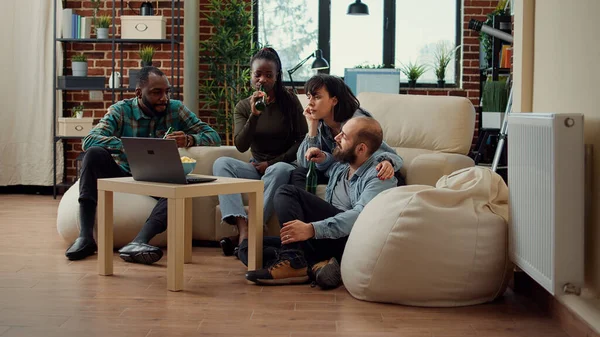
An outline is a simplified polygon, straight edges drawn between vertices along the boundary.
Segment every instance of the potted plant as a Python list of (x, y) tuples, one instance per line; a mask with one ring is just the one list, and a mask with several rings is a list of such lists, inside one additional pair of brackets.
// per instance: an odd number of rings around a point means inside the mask
[(406, 65), (402, 64), (400, 71), (406, 75), (408, 79), (408, 83), (410, 88), (414, 88), (418, 79), (427, 71), (427, 65), (421, 65), (416, 62), (410, 62)]
[(85, 54), (81, 53), (73, 56), (71, 60), (72, 60), (72, 70), (73, 76), (83, 76), (81, 77), (87, 76), (88, 68), (87, 60), (87, 56)]
[(72, 116), (70, 117), (77, 118), (82, 118), (83, 116), (83, 112), (84, 106), (82, 105), (77, 105), (79, 106), (75, 106), (72, 110)]
[(461, 47), (459, 46), (452, 48), (451, 44), (447, 41), (440, 41), (436, 46), (433, 52), (433, 58), (434, 60), (432, 65), (434, 69), (435, 74), (438, 80), (438, 87), (442, 89), (445, 85), (445, 80), (446, 70), (450, 62), (453, 58), (457, 50)]
[[(494, 66), (492, 63), (493, 46), (492, 43), (492, 36), (482, 31), (480, 33), (479, 39), (481, 43), (481, 51), (485, 57), (485, 64), (480, 65), (481, 68), (486, 68)], [(484, 24), (493, 28), (494, 24), (495, 17), (510, 16), (510, 9), (506, 8), (506, 4), (508, 0), (500, 0), (494, 10), (486, 15), (486, 20)]]
[(139, 54), (139, 55), (141, 59), (141, 66), (143, 67), (152, 66), (152, 61), (155, 51), (155, 49), (151, 46), (145, 46), (140, 49)]
[(110, 26), (112, 22), (112, 18), (109, 16), (100, 16), (96, 21), (95, 23), (96, 27), (96, 34), (98, 39), (107, 39), (108, 37), (108, 29)]

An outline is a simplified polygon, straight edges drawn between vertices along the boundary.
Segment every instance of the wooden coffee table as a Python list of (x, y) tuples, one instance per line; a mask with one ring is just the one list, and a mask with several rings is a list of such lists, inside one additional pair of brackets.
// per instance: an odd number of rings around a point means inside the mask
[(249, 197), (249, 231), (248, 246), (249, 252), (248, 270), (262, 269), (263, 218), (263, 193), (264, 185), (261, 180), (255, 180), (219, 177), (214, 182), (185, 185), (136, 181), (131, 177), (98, 179), (98, 263), (100, 275), (113, 275), (113, 193), (116, 192), (168, 198), (167, 257), (167, 289), (171, 291), (179, 291), (183, 289), (183, 264), (191, 262), (192, 252), (192, 198), (224, 194), (247, 193)]

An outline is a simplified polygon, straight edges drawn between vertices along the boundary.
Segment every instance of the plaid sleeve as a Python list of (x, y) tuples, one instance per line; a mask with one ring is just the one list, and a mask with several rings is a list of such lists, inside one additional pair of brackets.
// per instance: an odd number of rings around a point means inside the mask
[(106, 114), (102, 118), (99, 123), (94, 126), (88, 135), (84, 138), (82, 146), (84, 151), (93, 146), (97, 146), (118, 152), (123, 152), (122, 142), (118, 136), (122, 133), (123, 115), (121, 109), (115, 106), (111, 106)]
[(194, 138), (195, 146), (218, 146), (222, 143), (220, 137), (216, 131), (207, 124), (203, 122), (192, 112), (184, 105), (182, 104), (178, 111), (179, 118), (182, 124), (182, 128), (185, 133), (190, 135)]

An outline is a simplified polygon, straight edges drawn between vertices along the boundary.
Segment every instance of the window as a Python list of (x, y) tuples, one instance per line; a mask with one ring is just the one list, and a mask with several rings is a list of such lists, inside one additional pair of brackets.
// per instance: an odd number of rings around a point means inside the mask
[[(397, 69), (410, 62), (431, 63), (436, 45), (442, 42), (453, 47), (460, 43), (460, 0), (362, 0), (368, 5), (370, 16), (346, 16), (347, 7), (355, 0), (258, 0), (255, 4), (255, 19), (258, 23), (255, 38), (261, 45), (268, 44), (277, 50), (280, 54), (284, 71), (284, 81), (288, 82), (287, 70), (293, 67), (317, 49), (323, 50), (323, 56), (329, 61), (331, 68), (326, 72), (343, 77), (345, 68), (360, 66), (389, 66), (393, 64)], [(294, 82), (304, 82), (317, 71), (310, 69), (312, 59), (292, 75)], [(452, 59), (446, 72), (446, 83), (451, 84), (458, 80), (457, 61)], [(433, 69), (429, 69), (419, 80), (419, 83), (433, 83), (437, 81)], [(402, 83), (407, 82), (406, 76), (402, 75)]]
[(369, 3), (369, 9), (370, 15), (364, 16), (352, 16), (346, 14), (348, 5), (352, 1), (342, 0), (333, 0), (331, 3), (331, 14), (330, 59), (330, 74), (340, 76), (344, 76), (344, 69), (357, 66), (378, 65), (382, 63), (383, 51), (383, 32), (382, 28), (383, 8), (383, 1)]
[[(319, 2), (314, 0), (260, 0), (258, 15), (258, 41), (261, 46), (270, 44), (278, 53), (282, 63), (284, 81), (289, 81), (287, 70), (292, 68), (302, 60), (319, 48), (317, 43), (318, 35), (318, 12)], [(296, 71), (293, 75), (293, 81), (305, 81), (317, 72), (310, 69), (311, 62), (307, 62), (304, 66)]]
[[(412, 62), (431, 64), (433, 60), (433, 54), (438, 44), (443, 43), (454, 47), (457, 40), (456, 26), (457, 22), (457, 5), (455, 0), (424, 0), (418, 1), (396, 0), (395, 51), (394, 56), (396, 67)], [(436, 83), (437, 79), (431, 66), (419, 80), (420, 83)], [(446, 71), (446, 83), (455, 83), (455, 62), (450, 62)]]

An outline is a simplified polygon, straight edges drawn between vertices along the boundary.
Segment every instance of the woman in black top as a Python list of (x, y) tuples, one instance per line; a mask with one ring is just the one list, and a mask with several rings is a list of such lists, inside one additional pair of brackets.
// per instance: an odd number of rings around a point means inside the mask
[[(263, 219), (266, 224), (273, 212), (273, 196), (279, 186), (288, 183), (291, 173), (295, 168), (296, 153), (308, 129), (298, 97), (283, 87), (281, 62), (276, 51), (271, 48), (263, 48), (251, 58), (251, 85), (256, 91), (249, 97), (239, 102), (236, 106), (234, 116), (234, 143), (239, 152), (246, 152), (249, 148), (253, 156), (249, 163), (228, 157), (222, 157), (216, 160), (213, 166), (213, 175), (218, 176), (263, 180), (265, 185)], [(238, 241), (240, 245), (248, 236), (248, 219), (240, 194), (219, 195), (219, 202), (222, 214), (222, 221), (237, 226), (239, 233)], [(264, 111), (257, 110), (254, 104), (258, 98), (265, 96), (266, 107)], [(226, 240), (221, 241), (222, 246), (229, 244)], [(262, 87), (263, 91), (258, 90)]]

